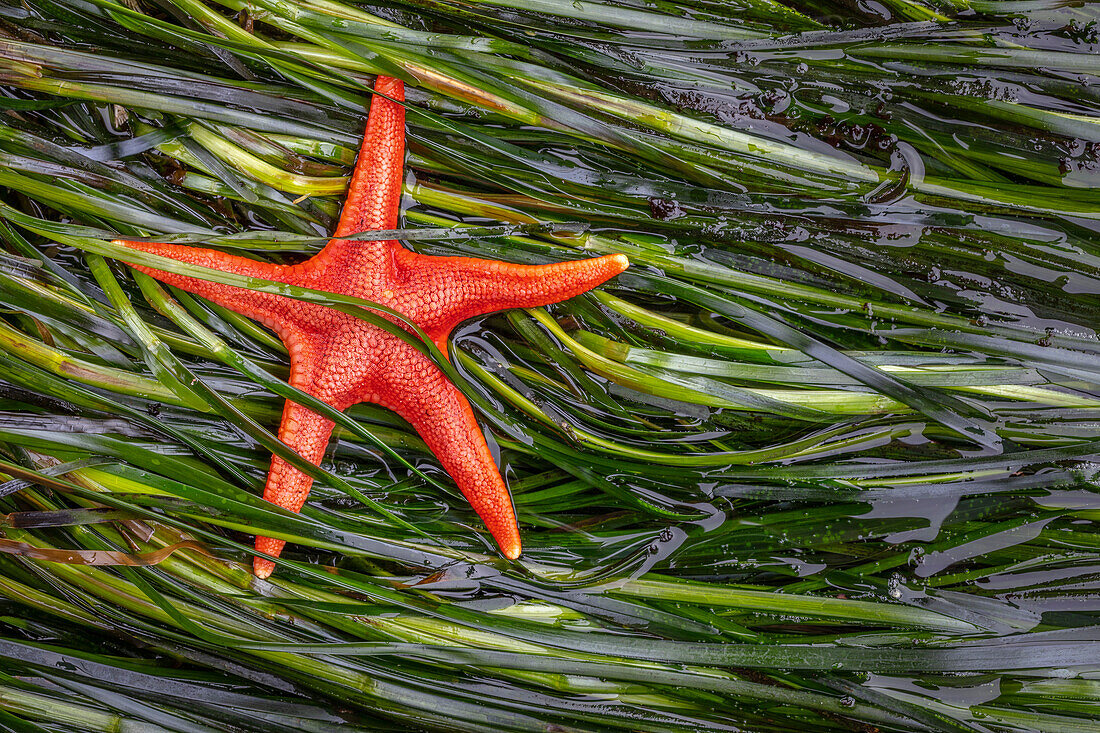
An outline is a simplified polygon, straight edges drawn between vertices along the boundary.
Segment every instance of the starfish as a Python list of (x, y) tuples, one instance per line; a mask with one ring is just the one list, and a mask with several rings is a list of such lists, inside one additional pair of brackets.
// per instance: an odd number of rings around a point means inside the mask
[[(214, 250), (169, 244), (123, 241), (115, 243), (187, 263), (323, 291), (360, 297), (392, 308), (419, 325), (446, 355), (446, 339), (457, 324), (471, 317), (514, 307), (537, 307), (576, 296), (619, 274), (629, 265), (625, 255), (615, 255), (531, 267), (468, 257), (424, 256), (408, 250), (396, 241), (360, 242), (339, 240), (362, 231), (396, 229), (400, 211), (405, 140), (404, 82), (379, 75), (370, 107), (364, 138), (334, 238), (316, 256), (295, 265), (271, 264)], [(351, 315), (321, 305), (220, 284), (135, 265), (137, 270), (260, 322), (280, 336), (290, 355), (290, 384), (340, 410), (365, 401), (393, 410), (415, 428), (484, 522), (505, 557), (515, 560), (521, 553), (521, 541), (510, 496), (467, 400), (428, 357), (396, 336)], [(278, 437), (307, 461), (318, 465), (326, 451), (334, 423), (292, 401), (286, 401)], [(265, 486), (264, 499), (297, 513), (306, 501), (313, 479), (274, 455)], [(257, 536), (256, 550), (278, 557), (286, 541)], [(257, 556), (253, 562), (256, 576), (267, 578), (275, 567), (271, 561)]]

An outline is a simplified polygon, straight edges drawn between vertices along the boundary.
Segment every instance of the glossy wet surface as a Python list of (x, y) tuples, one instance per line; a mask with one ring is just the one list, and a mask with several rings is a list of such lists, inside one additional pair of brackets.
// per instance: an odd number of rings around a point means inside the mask
[[(410, 228), (581, 221), (585, 232), (511, 231), (511, 237), (465, 238), (456, 232), (410, 237), (408, 246), (425, 254), (464, 254), (531, 264), (623, 252), (635, 266), (604, 289), (540, 311), (516, 311), (466, 322), (454, 332), (461, 386), (487, 427), (524, 535), (523, 565), (506, 564), (416, 435), (391, 413), (367, 405), (352, 409), (322, 467), (334, 473), (298, 519), (252, 504), (269, 453), (260, 434), (213, 400), (189, 393), (187, 375), (148, 357), (72, 240), (18, 215), (158, 233), (273, 230), (283, 238), (240, 242), (205, 234), (202, 244), (298, 262), (321, 246), (336, 213), (332, 182), (346, 171), (362, 120), (315, 89), (308, 94), (269, 70), (246, 96), (223, 61), (166, 58), (148, 28), (119, 44), (87, 26), (102, 50), (94, 59), (64, 55), (31, 39), (0, 45), (21, 123), (3, 127), (1, 185), (20, 193), (0, 212), (14, 227), (39, 226), (31, 251), (6, 234), (10, 251), (58, 264), (31, 268), (5, 259), (1, 337), (9, 388), (0, 413), (0, 441), (18, 450), (78, 463), (70, 475), (106, 488), (132, 513), (137, 505), (181, 521), (223, 557), (245, 560), (243, 546), (261, 528), (289, 539), (305, 567), (282, 566), (279, 587), (206, 557), (223, 582), (180, 559), (160, 563), (165, 604), (203, 603), (220, 634), (297, 643), (273, 668), (267, 653), (199, 637), (122, 594), (143, 592), (121, 575), (121, 590), (2, 558), (3, 643), (72, 645), (81, 633), (109, 665), (119, 649), (201, 677), (207, 696), (224, 680), (249, 694), (342, 705), (409, 729), (1083, 731), (1095, 726), (1100, 695), (1100, 450), (1096, 11), (1056, 3), (973, 2), (948, 9), (892, 0), (851, 7), (754, 3), (416, 5), (378, 12), (410, 29), (378, 31), (321, 14), (298, 16), (304, 27), (339, 40), (314, 56), (329, 64), (325, 82), (351, 95), (364, 93), (334, 71), (369, 58), (367, 46), (420, 82), (411, 89), (406, 224)], [(116, 273), (139, 314), (192, 375), (273, 427), (283, 397), (196, 346), (180, 317)], [(285, 357), (275, 341), (193, 303), (185, 304), (238, 357), (285, 377)], [(121, 124), (92, 101), (27, 109), (26, 101), (76, 98), (141, 108), (127, 93), (171, 94), (186, 101), (167, 119)], [(22, 518), (39, 524), (8, 538), (40, 547), (105, 549), (75, 527), (85, 513)], [(11, 487), (6, 512), (69, 508), (70, 498)], [(101, 602), (130, 609), (90, 632), (61, 604)], [(139, 651), (117, 645), (116, 630), (152, 618), (154, 644)], [(165, 143), (121, 156), (112, 145), (164, 128)], [(75, 392), (74, 382), (106, 391), (111, 411)], [(50, 296), (76, 287), (107, 312)], [(134, 551), (111, 524), (96, 524), (116, 551)], [(0, 647), (32, 679), (27, 650)], [(335, 661), (328, 643), (370, 642)], [(60, 376), (50, 403), (40, 374), (24, 364)], [(260, 679), (221, 663), (241, 660), (266, 674)]]

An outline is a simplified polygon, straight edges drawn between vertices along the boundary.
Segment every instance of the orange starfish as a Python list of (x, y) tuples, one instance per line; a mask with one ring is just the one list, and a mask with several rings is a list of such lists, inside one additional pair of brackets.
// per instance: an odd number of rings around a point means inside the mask
[[(261, 322), (280, 337), (290, 353), (290, 384), (340, 410), (365, 401), (394, 410), (417, 430), (485, 523), (505, 556), (514, 560), (522, 550), (511, 499), (467, 400), (432, 361), (402, 340), (358, 318), (321, 305), (177, 275), (140, 266), (136, 269)], [(625, 256), (617, 255), (539, 266), (526, 266), (475, 258), (424, 256), (405, 249), (396, 241), (358, 242), (333, 239), (316, 257), (292, 266), (265, 263), (219, 251), (167, 244), (120, 241), (115, 244), (223, 271), (367, 299), (390, 307), (415, 321), (446, 354), (446, 339), (454, 327), (467, 318), (508, 308), (541, 306), (578, 295), (617, 275), (629, 265)], [(404, 151), (404, 106), (377, 95), (372, 101), (365, 135), (335, 237), (345, 237), (365, 230), (394, 229), (398, 223)], [(332, 422), (290, 400), (286, 403), (278, 437), (306, 460), (319, 465), (334, 427)], [(272, 460), (263, 498), (292, 511), (301, 511), (313, 480), (276, 456)], [(403, 82), (380, 75), (374, 89), (393, 99), (404, 100)], [(257, 536), (256, 549), (277, 557), (286, 543), (282, 540)], [(270, 576), (275, 564), (256, 557), (253, 570), (260, 577)]]

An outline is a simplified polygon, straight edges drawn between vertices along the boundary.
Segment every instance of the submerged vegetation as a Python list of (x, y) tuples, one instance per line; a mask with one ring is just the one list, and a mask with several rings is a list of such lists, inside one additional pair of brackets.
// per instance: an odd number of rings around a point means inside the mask
[[(806, 731), (1095, 731), (1100, 715), (1100, 344), (1094, 331), (1100, 317), (1100, 61), (1096, 6), (1058, 0), (819, 2), (760, 0), (388, 0), (0, 0), (0, 731)], [(289, 262), (323, 246), (338, 210), (377, 72), (408, 81), (409, 149), (405, 240), (412, 249), (538, 263), (621, 251), (633, 267), (603, 289), (549, 308), (502, 313), (462, 325), (451, 345), (452, 373), (490, 431), (524, 531), (525, 556), (507, 563), (413, 431), (388, 411), (361, 404), (344, 415), (305, 511), (293, 516), (258, 499), (282, 402), (289, 395), (283, 346), (260, 326), (131, 271), (113, 237), (192, 242)], [(291, 542), (270, 582), (248, 574), (254, 532)], [(187, 266), (125, 251), (125, 259), (183, 272)]]

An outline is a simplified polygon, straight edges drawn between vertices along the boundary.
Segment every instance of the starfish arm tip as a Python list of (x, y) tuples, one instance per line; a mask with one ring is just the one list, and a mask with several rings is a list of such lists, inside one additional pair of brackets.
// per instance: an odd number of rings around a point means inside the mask
[(275, 568), (275, 564), (271, 561), (264, 558), (256, 557), (253, 563), (253, 571), (255, 576), (260, 579), (266, 579), (271, 576)]
[[(286, 543), (284, 540), (277, 539), (261, 536), (257, 536), (255, 546), (258, 551), (274, 557), (279, 557)], [(253, 561), (253, 571), (256, 577), (261, 579), (265, 579), (271, 576), (275, 569), (275, 563), (266, 558), (256, 556)]]
[(515, 305), (521, 307), (533, 305), (543, 305), (564, 300), (602, 285), (623, 272), (629, 267), (630, 263), (626, 256), (620, 253), (592, 258), (557, 263), (552, 265), (536, 266), (522, 271), (529, 273), (533, 280), (526, 291), (516, 283), (511, 284), (513, 290), (509, 295), (516, 300)]
[(502, 555), (509, 560), (517, 560), (522, 553), (521, 536), (510, 497), (501, 479), (500, 490), (506, 493), (503, 498), (507, 500), (506, 505), (498, 505), (495, 509), (488, 507), (475, 507), (484, 520)]
[(562, 301), (579, 295), (603, 284), (625, 271), (631, 263), (624, 254), (611, 254), (589, 258), (542, 265), (525, 265), (473, 258), (420, 257), (416, 262), (418, 266), (432, 271), (439, 290), (448, 294), (457, 292), (461, 295), (452, 305), (440, 307), (445, 317), (439, 319), (449, 325), (442, 332), (447, 333), (458, 322), (472, 316), (512, 308), (534, 307)]

